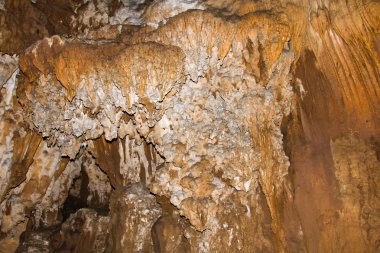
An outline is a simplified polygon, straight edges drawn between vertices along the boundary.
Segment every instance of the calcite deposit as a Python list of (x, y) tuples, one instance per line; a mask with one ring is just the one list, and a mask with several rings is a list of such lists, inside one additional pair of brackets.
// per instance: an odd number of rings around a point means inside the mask
[(380, 185), (380, 3), (374, 0), (324, 1), (172, 0), (129, 1), (121, 0), (2, 0), (0, 7), (0, 252), (326, 252), (378, 252), (380, 248)]

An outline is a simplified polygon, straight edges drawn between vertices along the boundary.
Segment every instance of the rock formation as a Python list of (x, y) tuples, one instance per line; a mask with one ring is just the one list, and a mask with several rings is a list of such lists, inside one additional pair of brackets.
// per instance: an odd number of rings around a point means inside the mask
[(377, 0), (323, 0), (319, 1), (219, 0), (85, 0), (2, 0), (0, 7), (0, 252), (326, 252), (379, 252), (380, 246), (380, 4)]

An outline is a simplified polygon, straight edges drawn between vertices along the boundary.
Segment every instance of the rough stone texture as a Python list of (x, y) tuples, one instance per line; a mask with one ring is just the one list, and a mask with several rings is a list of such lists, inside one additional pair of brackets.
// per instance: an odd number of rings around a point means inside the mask
[(27, 231), (24, 236), (25, 238), (22, 244), (18, 248), (16, 252), (95, 252), (104, 252), (106, 248), (106, 244), (108, 237), (108, 229), (109, 217), (98, 215), (93, 209), (80, 209), (69, 217), (62, 225), (61, 228), (40, 229), (36, 231)]
[[(325, 217), (323, 221), (327, 224), (322, 233), (322, 240), (328, 240), (338, 234), (343, 235), (344, 241), (340, 241), (331, 249), (323, 245), (321, 251), (343, 250), (346, 252), (377, 252), (380, 235), (379, 225), (380, 227), (380, 200), (378, 194), (379, 189), (377, 185), (380, 175), (377, 170), (380, 168), (380, 163), (373, 148), (364, 141), (356, 137), (352, 134), (344, 138), (338, 139), (332, 142), (331, 146), (335, 169), (335, 175), (339, 183), (342, 205), (341, 212)], [(355, 233), (360, 229), (362, 233)]]
[(117, 190), (111, 195), (110, 210), (111, 219), (110, 222), (110, 229), (111, 237), (109, 241), (107, 252), (152, 252), (153, 246), (152, 240), (150, 235), (152, 227), (155, 222), (161, 214), (161, 210), (154, 197), (142, 184), (132, 184), (123, 190)]
[(104, 216), (97, 214), (93, 209), (81, 209), (70, 216), (68, 220), (63, 223), (59, 234), (55, 234), (55, 239), (53, 247), (53, 252), (104, 252), (107, 246), (108, 236), (109, 236), (108, 225), (110, 220), (110, 216)]
[(364, 0), (337, 1), (197, 0), (182, 1), (162, 0), (146, 1), (0, 0), (0, 115), (0, 252), (50, 252), (377, 252), (380, 248), (379, 218), (380, 134), (380, 5), (378, 1)]

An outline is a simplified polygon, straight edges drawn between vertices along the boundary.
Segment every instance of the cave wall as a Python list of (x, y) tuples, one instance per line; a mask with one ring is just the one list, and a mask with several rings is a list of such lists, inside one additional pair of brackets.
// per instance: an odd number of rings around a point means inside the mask
[(244, 1), (118, 1), (0, 0), (0, 83), (1, 87), (0, 108), (0, 252), (304, 252), (377, 252), (380, 248), (379, 186), (380, 168), (380, 67), (380, 3), (376, 1)]

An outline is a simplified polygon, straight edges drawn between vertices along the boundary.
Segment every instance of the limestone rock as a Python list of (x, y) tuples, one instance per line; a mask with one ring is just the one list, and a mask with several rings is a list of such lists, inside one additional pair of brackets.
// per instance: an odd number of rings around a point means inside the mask
[(61, 228), (39, 229), (35, 231), (29, 231), (24, 235), (25, 239), (19, 247), (16, 252), (105, 252), (106, 244), (108, 237), (108, 230), (109, 217), (98, 215), (94, 210), (88, 209), (81, 209), (73, 214), (63, 223)]
[(153, 244), (150, 236), (153, 225), (161, 214), (161, 210), (154, 197), (142, 184), (133, 184), (123, 190), (115, 191), (111, 197), (110, 210), (111, 211), (110, 230), (111, 236), (108, 247), (107, 252), (152, 252)]
[(373, 0), (328, 1), (171, 0), (135, 1), (113, 0), (96, 1), (62, 0), (4, 0), (0, 5), (0, 252), (340, 252), (379, 252), (379, 204), (380, 82), (380, 3)]

